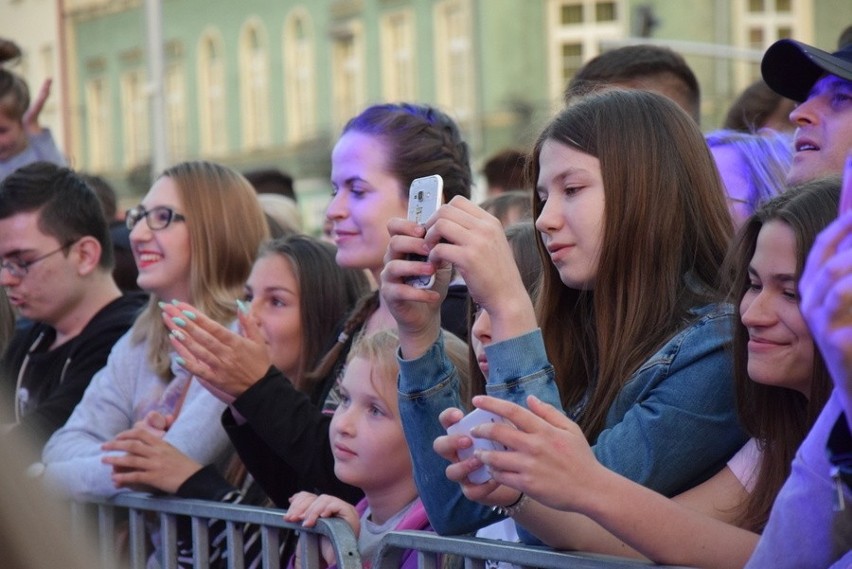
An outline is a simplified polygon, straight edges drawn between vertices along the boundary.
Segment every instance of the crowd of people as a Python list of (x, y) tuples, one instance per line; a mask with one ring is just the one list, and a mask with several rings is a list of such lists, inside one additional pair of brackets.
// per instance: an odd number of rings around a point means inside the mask
[[(484, 163), (488, 199), (471, 201), (474, 178), (467, 144), (455, 120), (435, 107), (411, 102), (370, 105), (346, 124), (331, 153), (331, 199), (325, 212), (333, 244), (302, 233), (291, 179), (275, 170), (246, 173), (199, 159), (165, 169), (121, 222), (93, 179), (67, 168), (37, 116), (50, 90), (47, 82), (33, 103), (21, 78), (0, 67), (0, 440), (27, 438), (40, 456), (25, 470), (30, 482), (68, 499), (110, 497), (129, 490), (287, 509), (286, 520), (310, 527), (321, 517), (340, 517), (351, 526), (367, 564), (387, 532), (405, 529), (478, 536), (697, 567), (852, 567), (852, 280), (852, 43), (830, 53), (790, 39), (775, 42), (762, 57), (762, 79), (737, 100), (723, 131), (701, 132), (699, 84), (683, 58), (666, 47), (630, 46), (603, 53), (583, 66), (565, 90), (565, 107), (547, 122), (531, 149), (507, 149)], [(441, 175), (443, 204), (423, 225), (407, 219), (408, 189), (414, 179)], [(210, 519), (210, 565), (225, 567), (231, 560), (223, 524)], [(260, 561), (260, 533), (244, 523), (242, 547), (249, 566)], [(178, 529), (179, 565), (190, 566), (197, 542), (185, 525)], [(118, 285), (118, 244), (133, 257), (131, 286)], [(494, 418), (460, 433), (453, 427), (475, 408)], [(290, 560), (298, 535), (284, 533), (279, 554)], [(17, 55), (11, 42), (0, 42), (0, 60)], [(413, 286), (411, 276), (434, 277), (431, 287)], [(334, 566), (334, 549), (322, 544), (323, 563)], [(416, 568), (417, 556), (408, 551), (399, 566)]]

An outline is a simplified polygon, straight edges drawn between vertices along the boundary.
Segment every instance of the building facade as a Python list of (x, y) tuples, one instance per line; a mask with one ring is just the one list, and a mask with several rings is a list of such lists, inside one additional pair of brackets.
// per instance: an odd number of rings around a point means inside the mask
[[(69, 153), (76, 167), (106, 175), (123, 193), (142, 193), (148, 185), (153, 144), (164, 144), (168, 162), (199, 158), (217, 160), (242, 170), (264, 166), (276, 166), (294, 175), (308, 225), (316, 228), (328, 197), (329, 152), (343, 124), (368, 103), (408, 100), (438, 105), (458, 120), (471, 146), (475, 170), (486, 156), (507, 146), (528, 147), (546, 118), (560, 106), (564, 85), (585, 61), (612, 47), (643, 41), (667, 45), (682, 53), (697, 74), (702, 90), (702, 126), (706, 131), (718, 127), (732, 99), (759, 74), (758, 63), (763, 50), (779, 37), (793, 37), (832, 51), (842, 29), (852, 23), (852, 2), (841, 0), (487, 0), (161, 0), (164, 65), (161, 81), (152, 81), (148, 74), (146, 8), (152, 0), (58, 0), (68, 81), (65, 120)], [(162, 86), (165, 136), (159, 143), (152, 143), (151, 87)], [(0, 0), (18, 6), (47, 0)]]

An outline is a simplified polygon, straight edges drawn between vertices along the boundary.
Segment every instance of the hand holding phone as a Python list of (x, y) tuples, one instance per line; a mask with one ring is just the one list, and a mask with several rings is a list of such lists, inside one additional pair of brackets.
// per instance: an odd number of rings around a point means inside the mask
[[(409, 190), (408, 219), (422, 225), (435, 213), (442, 202), (443, 179), (439, 174), (413, 179)], [(432, 288), (435, 278), (434, 274), (429, 276), (413, 276), (405, 279), (407, 283), (417, 288)], [(427, 257), (420, 255), (408, 255), (409, 260), (426, 261)]]
[[(448, 434), (455, 435), (461, 434), (471, 437), (474, 445), (465, 449), (460, 449), (458, 453), (460, 460), (466, 460), (474, 455), (475, 450), (499, 450), (504, 451), (509, 449), (503, 445), (489, 439), (473, 437), (469, 432), (476, 426), (486, 423), (498, 423), (511, 424), (500, 415), (480, 409), (475, 409), (469, 413), (458, 422), (447, 429)], [(491, 479), (491, 475), (487, 467), (484, 465), (468, 475), (468, 479), (474, 484), (482, 484)]]

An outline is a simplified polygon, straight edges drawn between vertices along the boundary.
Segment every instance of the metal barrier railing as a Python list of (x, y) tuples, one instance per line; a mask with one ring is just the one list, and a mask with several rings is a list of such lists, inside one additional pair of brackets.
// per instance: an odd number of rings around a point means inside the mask
[[(112, 498), (72, 504), (72, 531), (79, 532), (96, 516), (101, 567), (110, 569), (122, 566), (124, 558), (118, 547), (118, 514), (127, 514), (127, 556), (130, 569), (144, 569), (148, 564), (151, 515), (157, 516), (159, 530), (158, 563), (164, 569), (176, 569), (178, 565), (178, 517), (188, 517), (191, 527), (194, 568), (205, 569), (210, 568), (209, 521), (218, 520), (225, 522), (228, 569), (244, 569), (243, 526), (248, 523), (258, 528), (261, 538), (261, 564), (263, 568), (278, 569), (289, 561), (280, 557), (280, 531), (286, 529), (299, 531), (300, 569), (318, 569), (320, 565), (320, 536), (328, 537), (334, 547), (339, 569), (363, 569), (355, 535), (344, 520), (336, 518), (319, 519), (315, 528), (303, 528), (300, 524), (283, 521), (284, 510), (197, 500), (154, 496), (141, 493), (124, 493)], [(519, 566), (546, 569), (632, 569), (652, 567), (676, 568), (642, 561), (595, 554), (556, 551), (548, 548), (470, 537), (448, 537), (421, 531), (397, 531), (384, 536), (373, 559), (372, 569), (397, 569), (406, 550), (415, 550), (420, 569), (439, 569), (442, 554), (464, 558), (466, 569), (482, 568), (486, 560), (501, 561)]]
[(264, 568), (277, 569), (281, 567), (279, 534), (282, 529), (298, 530), (302, 535), (299, 544), (302, 568), (315, 569), (320, 567), (319, 536), (327, 536), (333, 545), (340, 569), (361, 569), (362, 565), (355, 536), (350, 527), (344, 520), (336, 518), (320, 519), (314, 528), (304, 528), (298, 523), (286, 522), (283, 518), (284, 510), (180, 498), (158, 497), (140, 493), (123, 493), (112, 498), (72, 504), (72, 525), (77, 532), (91, 523), (91, 514), (96, 514), (99, 553), (102, 568), (120, 567), (121, 563), (118, 542), (117, 512), (127, 511), (127, 549), (131, 569), (145, 569), (149, 554), (147, 545), (151, 534), (145, 520), (152, 512), (157, 516), (159, 532), (158, 561), (162, 569), (176, 569), (178, 565), (177, 521), (180, 516), (190, 518), (194, 568), (203, 569), (209, 568), (209, 520), (221, 520), (225, 522), (229, 569), (244, 569), (242, 525), (249, 523), (258, 527), (261, 537), (261, 561)]
[(468, 537), (448, 537), (421, 531), (399, 531), (386, 534), (380, 543), (372, 564), (372, 569), (398, 569), (404, 550), (417, 550), (419, 569), (436, 569), (440, 567), (439, 559), (444, 553), (465, 557), (465, 567), (469, 569), (484, 567), (485, 560), (501, 561), (519, 566), (546, 569), (633, 569), (650, 567), (676, 569), (677, 566), (656, 565), (650, 562), (595, 554), (557, 551), (546, 547), (536, 547), (515, 543)]

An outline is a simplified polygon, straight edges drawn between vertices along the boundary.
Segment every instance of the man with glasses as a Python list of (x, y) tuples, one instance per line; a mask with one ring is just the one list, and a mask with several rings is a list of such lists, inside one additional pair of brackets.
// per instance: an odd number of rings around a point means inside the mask
[(142, 294), (122, 295), (112, 277), (113, 257), (107, 222), (95, 194), (78, 175), (68, 169), (40, 161), (19, 169), (0, 184), (0, 282), (17, 313), (31, 323), (16, 332), (0, 361), (0, 405), (4, 431), (24, 432), (41, 446), (56, 429), (63, 425), (81, 398), (93, 375), (104, 366), (114, 343), (129, 329), (145, 300)]

